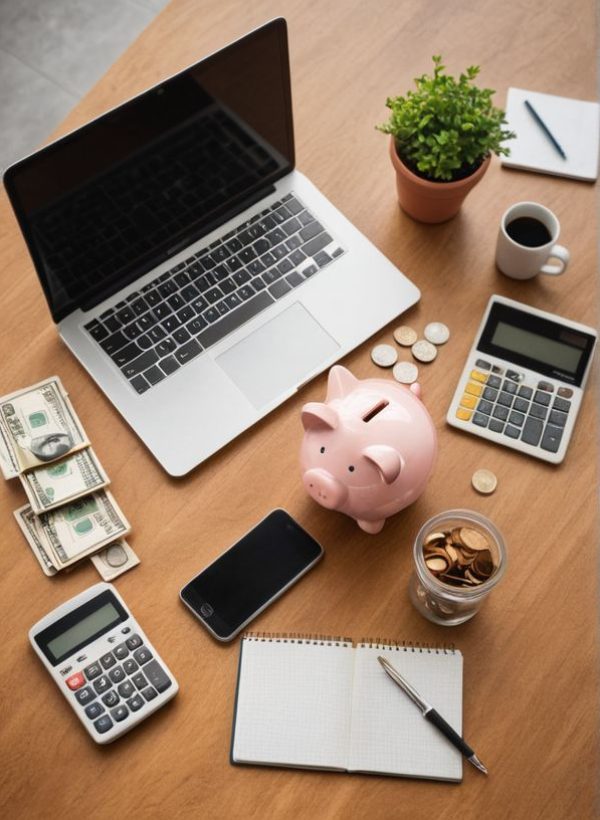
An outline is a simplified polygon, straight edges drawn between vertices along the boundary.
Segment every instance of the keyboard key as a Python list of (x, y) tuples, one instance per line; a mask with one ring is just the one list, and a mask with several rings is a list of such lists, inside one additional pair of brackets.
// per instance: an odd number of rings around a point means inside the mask
[(108, 715), (104, 715), (94, 722), (94, 726), (99, 734), (103, 734), (111, 729), (113, 725), (112, 721)]
[(182, 364), (184, 364), (196, 356), (202, 351), (202, 346), (194, 339), (192, 339), (178, 349), (175, 354), (176, 359)]
[(288, 251), (285, 245), (281, 244), (272, 248), (271, 252), (270, 252), (275, 261), (278, 261), (282, 259), (287, 255)]
[(181, 327), (173, 332), (172, 336), (179, 345), (183, 344), (191, 338), (190, 334), (188, 332), (185, 328)]
[(243, 267), (241, 260), (236, 256), (232, 256), (227, 262), (226, 266), (230, 273), (232, 273), (238, 270)]
[(202, 331), (207, 325), (206, 321), (200, 316), (195, 316), (191, 321), (186, 324), (186, 328), (190, 334), (194, 335)]
[(203, 347), (207, 348), (214, 344), (270, 305), (274, 301), (266, 291), (262, 291), (251, 299), (245, 302), (239, 307), (229, 313), (217, 324), (208, 328), (202, 333), (197, 336), (198, 340)]
[(173, 333), (181, 324), (179, 318), (173, 314), (165, 319), (161, 324), (164, 329), (169, 333)]
[(306, 258), (306, 256), (303, 251), (298, 249), (293, 251), (290, 256), (291, 263), (296, 266), (300, 265)]
[(266, 286), (264, 282), (261, 277), (257, 277), (252, 280), (252, 285), (253, 289), (257, 292), (264, 289)]
[(285, 281), (293, 287), (296, 287), (301, 284), (305, 281), (303, 277), (295, 270), (286, 277)]
[(173, 282), (170, 281), (166, 281), (158, 286), (158, 291), (165, 299), (176, 292), (176, 288)]
[(289, 272), (293, 269), (293, 265), (289, 259), (285, 259), (277, 265), (277, 270), (283, 275)]
[[(205, 297), (209, 304), (213, 304), (222, 298), (223, 294), (221, 290), (217, 287), (213, 287), (204, 294)], [(247, 278), (251, 278), (246, 274)]]
[(556, 397), (553, 404), (553, 409), (556, 410), (562, 411), (566, 413), (570, 410), (571, 402), (562, 398)]
[(281, 297), (291, 290), (290, 286), (285, 280), (281, 280), (276, 282), (269, 287), (269, 293), (277, 299)]
[(316, 220), (308, 210), (304, 210), (296, 215), (299, 219), (303, 225), (307, 225)]
[[(287, 238), (287, 236), (284, 231), (279, 228), (275, 228), (268, 233), (266, 237), (271, 244), (272, 248), (277, 246)], [(270, 251), (273, 253), (273, 250)]]
[(170, 338), (166, 338), (158, 344), (154, 349), (157, 354), (161, 358), (175, 351), (177, 344)]
[(122, 324), (127, 324), (135, 319), (135, 315), (133, 311), (130, 307), (125, 307), (118, 311), (116, 315), (119, 320), (120, 320)]
[(172, 313), (172, 308), (165, 302), (155, 306), (153, 310), (154, 314), (158, 319), (162, 320), (166, 318)]
[(489, 421), (489, 417), (483, 413), (475, 412), (473, 416), (472, 421), (475, 425), (483, 427), (487, 426)]
[[(321, 233), (313, 239), (302, 245), (302, 251), (308, 256), (315, 256), (316, 253), (320, 251), (332, 242), (331, 236), (327, 233)], [(306, 227), (304, 230), (309, 230)], [(312, 225), (308, 227), (312, 228)]]
[(220, 318), (220, 314), (214, 306), (207, 309), (203, 314), (203, 318), (209, 323), (212, 324)]
[(136, 324), (143, 331), (147, 331), (157, 323), (158, 319), (154, 313), (150, 311), (146, 313), (139, 317)]
[(265, 266), (260, 260), (256, 259), (249, 263), (248, 264), (246, 269), (248, 273), (249, 273), (253, 276), (263, 272), (265, 270)]
[(241, 270), (233, 274), (232, 278), (238, 287), (250, 281), (251, 277), (249, 273), (245, 270)]
[(536, 446), (539, 442), (541, 437), (543, 426), (542, 421), (537, 418), (532, 418), (530, 415), (526, 420), (521, 439), (523, 442)]
[(216, 279), (219, 284), (225, 279), (229, 276), (230, 271), (225, 267), (226, 266), (222, 264), (216, 267), (213, 273)]
[(289, 251), (293, 251), (299, 248), (302, 243), (302, 241), (298, 235), (293, 235), (287, 240), (285, 244)]
[(194, 309), (188, 305), (183, 308), (177, 312), (177, 316), (181, 323), (184, 324), (195, 317), (195, 313)]
[(131, 307), (134, 312), (136, 316), (140, 316), (148, 310), (148, 306), (143, 297), (140, 297), (131, 303)]
[(548, 418), (548, 423), (556, 426), (561, 428), (565, 426), (567, 418), (567, 414), (554, 409), (552, 409)]
[(139, 356), (142, 351), (136, 343), (133, 342), (110, 356), (118, 367), (121, 367)]
[(167, 300), (168, 303), (175, 312), (185, 305), (185, 301), (179, 293), (176, 293)]
[(293, 214), (297, 214), (302, 211), (303, 207), (290, 193), (289, 198), (283, 198), (289, 211)]
[(509, 437), (515, 439), (519, 438), (521, 431), (518, 427), (507, 424), (505, 429), (504, 434)]
[(161, 693), (171, 686), (171, 681), (162, 668), (155, 659), (145, 665), (144, 670), (150, 684), (160, 693)]
[(267, 252), (271, 246), (269, 241), (265, 238), (260, 238), (254, 243), (253, 248), (258, 257), (262, 255), (262, 254)]
[(302, 225), (299, 220), (294, 217), (285, 222), (282, 227), (287, 236), (290, 236), (296, 232), (301, 229)]
[(117, 331), (105, 339), (100, 342), (101, 347), (110, 355), (129, 343), (129, 339), (120, 331)]
[(201, 314), (208, 306), (208, 302), (201, 296), (192, 302), (192, 306), (197, 314)]
[(250, 247), (246, 247), (241, 250), (237, 255), (240, 260), (244, 263), (248, 263), (256, 258), (256, 252)]
[(136, 339), (139, 336), (143, 333), (143, 329), (135, 322), (125, 327), (124, 327), (123, 331), (128, 338), (132, 340)]
[(143, 372), (158, 361), (158, 356), (154, 348), (145, 352), (139, 357), (123, 367), (121, 369), (126, 378), (131, 378)]
[(160, 326), (155, 326), (148, 332), (148, 336), (152, 339), (154, 343), (159, 342), (165, 339), (167, 335), (166, 331)]
[(306, 268), (302, 270), (302, 272), (305, 278), (308, 278), (316, 273), (318, 270), (317, 266), (313, 265), (311, 265)]
[(100, 341), (110, 335), (108, 330), (103, 326), (96, 320), (95, 320), (85, 326), (85, 328), (96, 341)]
[(529, 415), (535, 418), (545, 420), (548, 413), (548, 408), (538, 404), (533, 403), (530, 408)]
[(146, 293), (145, 293), (144, 297), (147, 303), (152, 307), (158, 304), (162, 299), (161, 295), (159, 294), (157, 290), (152, 290)]
[(224, 244), (231, 253), (235, 253), (242, 249), (242, 244), (238, 238), (233, 238)]
[(142, 394), (148, 390), (150, 386), (148, 382), (144, 378), (142, 375), (139, 375), (129, 381), (138, 394)]
[(331, 261), (331, 257), (325, 251), (321, 251), (313, 257), (319, 268), (323, 267)]
[(245, 301), (253, 296), (255, 292), (251, 285), (243, 285), (237, 292), (236, 294), (232, 294), (233, 297), (237, 296), (241, 300)]
[(318, 221), (313, 221), (300, 230), (300, 235), (301, 239), (305, 242), (311, 239), (319, 234), (323, 231), (323, 227)]
[(540, 447), (547, 451), (554, 453), (558, 451), (563, 433), (563, 428), (554, 426), (548, 424), (545, 428)]
[(150, 368), (144, 372), (144, 376), (151, 385), (155, 385), (161, 381), (165, 378), (165, 374), (155, 365)]
[(549, 406), (551, 399), (551, 395), (544, 391), (537, 390), (534, 395), (534, 401), (545, 406)]
[(121, 322), (114, 316), (110, 316), (104, 320), (104, 325), (110, 333), (117, 331), (121, 326)]

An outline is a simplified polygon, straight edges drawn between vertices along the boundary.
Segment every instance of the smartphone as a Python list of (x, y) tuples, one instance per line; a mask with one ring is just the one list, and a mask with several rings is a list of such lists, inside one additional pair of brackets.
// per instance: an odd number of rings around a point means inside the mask
[(283, 509), (275, 509), (237, 542), (184, 586), (180, 591), (180, 598), (216, 639), (226, 642), (231, 640), (257, 615), (281, 595), (319, 561), (323, 554), (322, 546), (310, 535)]

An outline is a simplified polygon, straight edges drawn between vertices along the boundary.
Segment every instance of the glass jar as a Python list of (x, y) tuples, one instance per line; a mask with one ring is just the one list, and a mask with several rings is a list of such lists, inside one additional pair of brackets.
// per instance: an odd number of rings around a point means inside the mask
[[(505, 572), (507, 559), (505, 543), (501, 534), (491, 521), (475, 511), (453, 509), (439, 514), (428, 520), (421, 528), (416, 538), (413, 551), (415, 567), (409, 586), (409, 594), (411, 601), (419, 613), (434, 623), (447, 626), (453, 626), (463, 623), (473, 617), (491, 590), (501, 579)], [(476, 586), (470, 587), (454, 586), (441, 580), (430, 572), (425, 562), (424, 549), (425, 539), (432, 533), (442, 531), (451, 531), (461, 527), (465, 527), (475, 530), (486, 537), (495, 566), (493, 573), (489, 578)]]

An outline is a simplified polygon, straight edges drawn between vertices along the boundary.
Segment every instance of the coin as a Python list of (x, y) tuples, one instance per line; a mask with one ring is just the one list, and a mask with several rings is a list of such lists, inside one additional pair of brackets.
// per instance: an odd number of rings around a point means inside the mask
[(437, 556), (426, 559), (426, 564), (429, 570), (435, 574), (445, 571), (448, 567), (448, 563), (442, 556)]
[(428, 341), (423, 339), (414, 343), (411, 348), (412, 353), (415, 358), (420, 361), (426, 363), (433, 361), (437, 355), (437, 350), (435, 346)]
[(482, 494), (489, 494), (493, 493), (497, 486), (497, 478), (495, 474), (489, 470), (485, 469), (478, 469), (473, 475), (471, 481), (475, 490)]
[(450, 337), (450, 332), (447, 326), (440, 322), (432, 322), (427, 325), (424, 330), (424, 335), (426, 340), (436, 345), (441, 345), (446, 343)]
[(471, 588), (482, 584), (492, 577), (498, 566), (496, 555), (493, 544), (488, 535), (472, 527), (464, 526), (456, 526), (450, 530), (435, 530), (426, 535), (423, 540), (423, 558), (428, 571), (441, 582), (450, 586)]
[(480, 532), (474, 529), (466, 527), (462, 527), (460, 530), (460, 539), (464, 545), (466, 547), (470, 550), (478, 552), (481, 550), (485, 550), (489, 549), (489, 543), (487, 538)]
[(395, 348), (390, 345), (385, 344), (381, 344), (375, 346), (371, 351), (371, 357), (373, 362), (380, 367), (390, 367), (395, 364), (398, 358), (398, 354)]
[(127, 562), (127, 554), (121, 545), (115, 545), (108, 548), (105, 554), (105, 561), (112, 567), (118, 567)]
[(412, 384), (418, 379), (418, 368), (414, 363), (406, 361), (401, 361), (394, 365), (393, 370), (393, 377), (399, 382), (405, 384)]
[(412, 328), (408, 326), (400, 326), (394, 330), (393, 335), (396, 342), (400, 345), (410, 347), (416, 342), (418, 337), (416, 331)]

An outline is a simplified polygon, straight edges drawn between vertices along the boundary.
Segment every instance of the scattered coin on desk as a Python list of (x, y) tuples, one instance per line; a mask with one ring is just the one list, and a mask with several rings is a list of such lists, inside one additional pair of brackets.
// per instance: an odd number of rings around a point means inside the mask
[(418, 336), (415, 330), (408, 326), (400, 326), (394, 330), (393, 335), (396, 342), (400, 345), (410, 347), (418, 340)]
[(472, 485), (477, 492), (484, 494), (490, 494), (494, 492), (497, 486), (497, 478), (495, 474), (489, 470), (485, 469), (479, 469), (472, 475)]
[(406, 361), (401, 361), (394, 365), (392, 373), (395, 379), (399, 382), (405, 384), (411, 384), (418, 380), (418, 368), (414, 363)]
[(398, 353), (391, 345), (385, 344), (379, 344), (374, 347), (371, 352), (371, 358), (375, 364), (381, 367), (389, 368), (397, 362), (398, 357)]
[(426, 340), (436, 345), (441, 345), (446, 343), (450, 337), (450, 332), (447, 326), (440, 322), (432, 322), (427, 325), (424, 330), (424, 335)]
[(425, 564), (434, 577), (446, 584), (466, 588), (472, 588), (485, 582), (493, 575), (498, 565), (491, 543), (483, 533), (469, 527), (457, 527), (451, 530), (437, 531), (431, 533), (425, 538), (423, 549)]
[(412, 354), (416, 360), (424, 363), (428, 363), (434, 360), (437, 355), (437, 349), (432, 343), (424, 339), (421, 339), (413, 344), (411, 348)]

